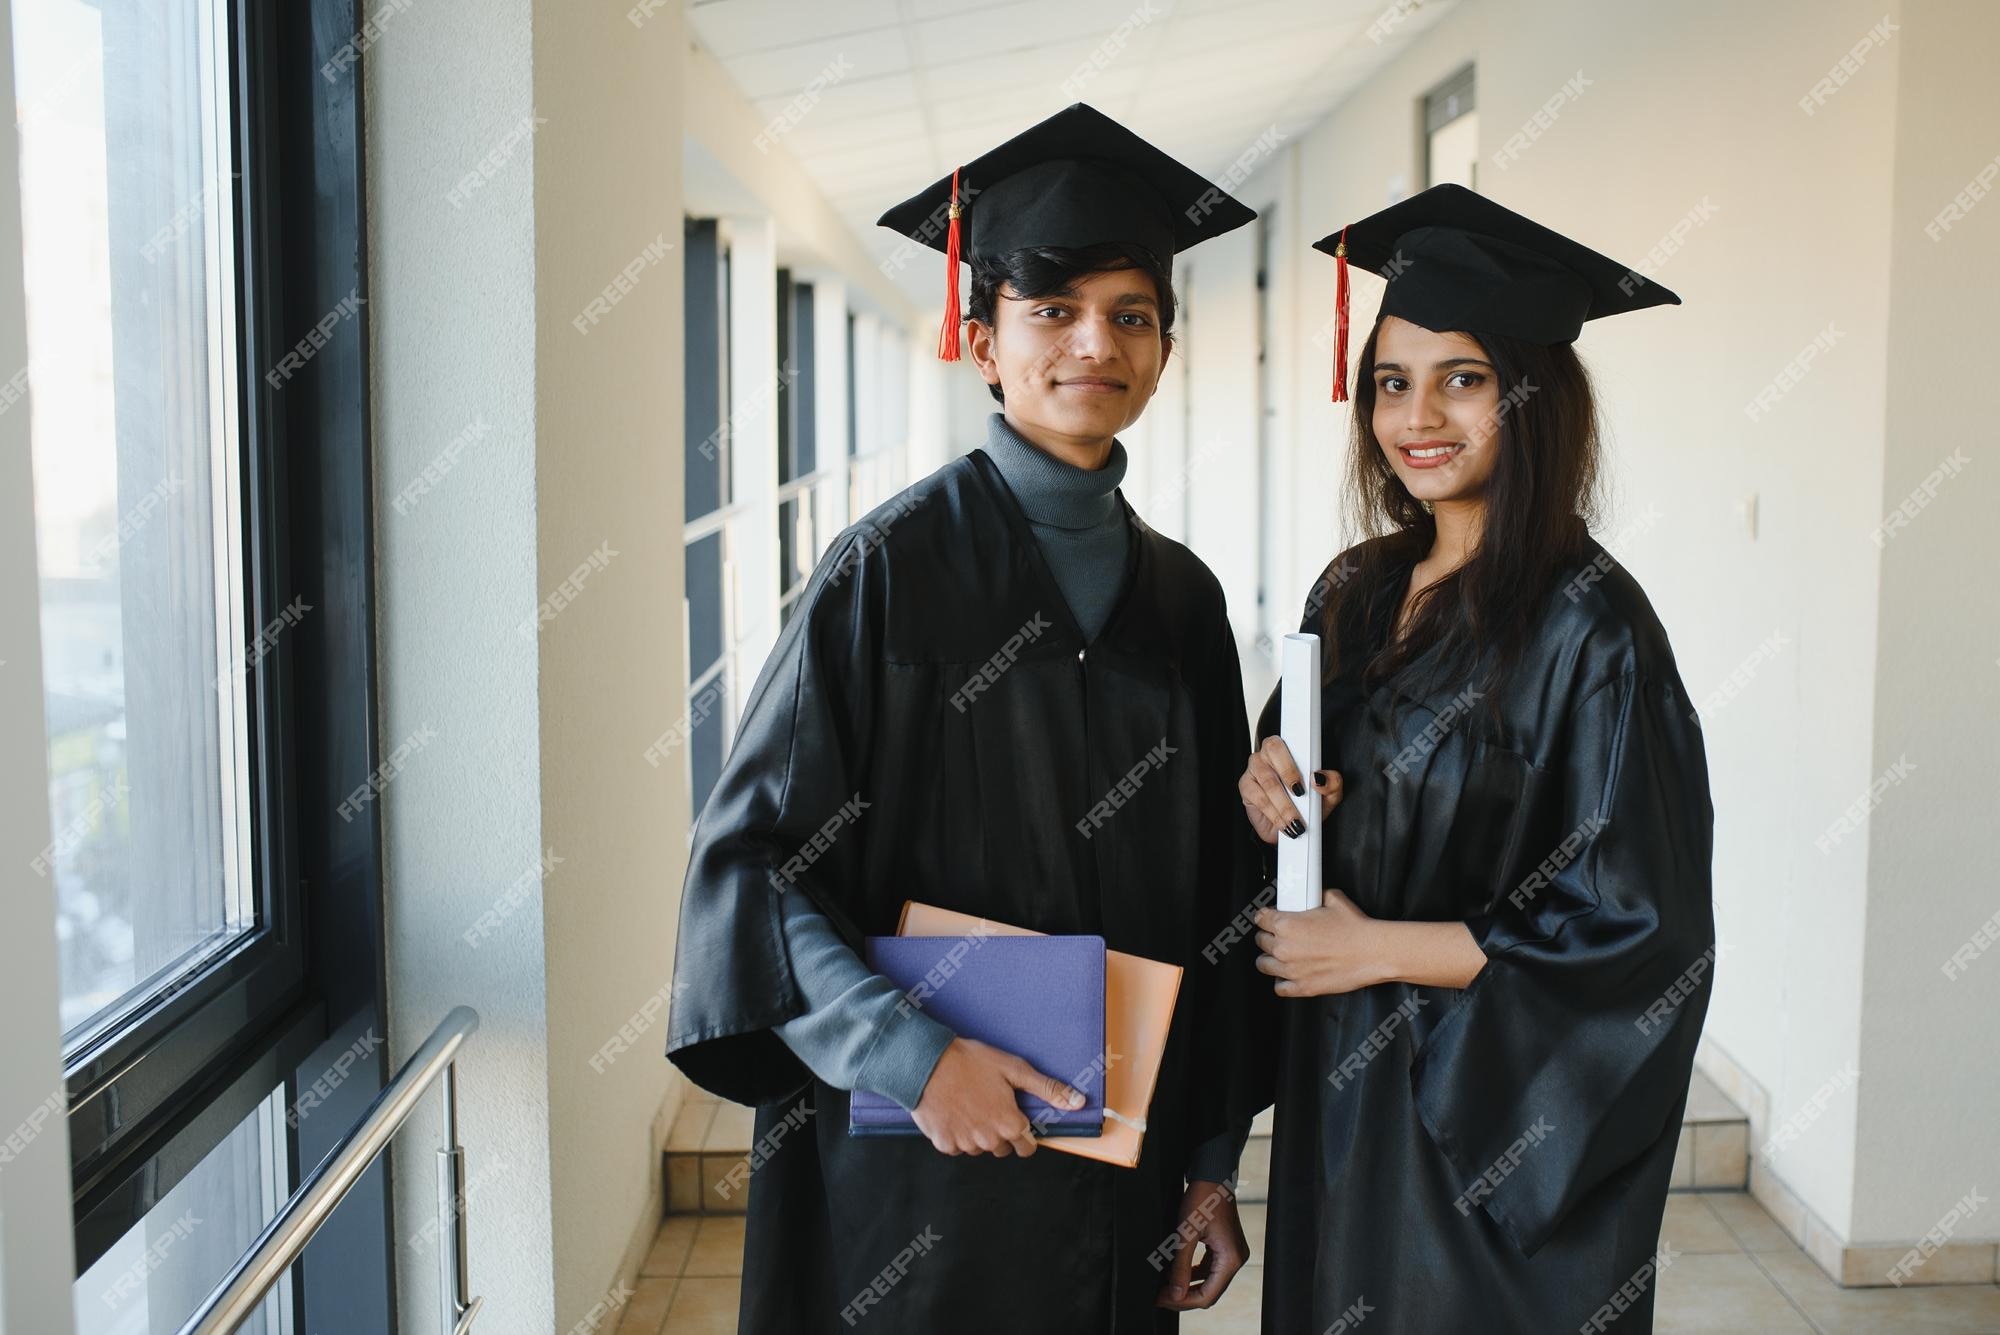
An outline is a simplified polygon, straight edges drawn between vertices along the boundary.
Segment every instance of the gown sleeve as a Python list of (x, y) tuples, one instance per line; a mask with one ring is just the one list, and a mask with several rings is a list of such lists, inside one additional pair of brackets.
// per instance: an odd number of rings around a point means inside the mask
[(784, 934), (780, 895), (804, 893), (852, 940), (858, 941), (847, 907), (856, 902), (871, 793), (864, 790), (880, 629), (870, 596), (869, 535), (857, 530), (829, 546), (746, 700), (732, 749), (696, 824), (682, 896), (666, 1054), (693, 1082), (725, 1099), (752, 1105), (782, 1099), (808, 1081), (808, 1071), (774, 1030), (806, 1012), (810, 1005), (793, 973)]
[(840, 1089), (870, 1091), (890, 1098), (906, 1109), (914, 1110), (954, 1031), (906, 1002), (905, 989), (870, 968), (806, 894), (780, 895), (783, 934), (795, 978), (807, 1002), (807, 1013), (774, 1026), (784, 1044), (824, 1082)]
[(1628, 669), (1573, 706), (1557, 779), (1553, 826), (1582, 840), (1561, 869), (1530, 876), (1465, 924), (1489, 959), (1416, 1053), (1411, 1070), (1416, 1109), (1424, 1127), (1463, 1185), (1458, 1210), (1484, 1209), (1525, 1256), (1533, 1256), (1575, 1205), (1653, 1145), (1684, 1098), (1712, 981), (1714, 935), (1710, 869), (1713, 817), (1701, 734), (1680, 684)]

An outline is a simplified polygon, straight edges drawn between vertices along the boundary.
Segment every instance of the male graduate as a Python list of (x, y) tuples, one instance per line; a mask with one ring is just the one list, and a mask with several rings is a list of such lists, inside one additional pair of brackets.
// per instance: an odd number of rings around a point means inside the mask
[[(667, 1055), (702, 1088), (757, 1108), (740, 1320), (747, 1335), (841, 1332), (1076, 1335), (1173, 1331), (1179, 1310), (1212, 1304), (1248, 1255), (1228, 1186), (1247, 1128), (1231, 1122), (1219, 1073), (1235, 986), (1218, 977), (1242, 952), (1202, 951), (1254, 897), (1259, 857), (1235, 790), (1249, 741), (1239, 666), (1218, 580), (1187, 548), (1151, 530), (1118, 492), (1127, 457), (1116, 435), (1141, 416), (1172, 348), (1174, 253), (1250, 221), (1253, 212), (1113, 121), (1079, 103), (1017, 136), (884, 214), (882, 224), (946, 253), (951, 295), (939, 356), (956, 361), (963, 318), (970, 356), (999, 403), (984, 447), (950, 463), (856, 522), (829, 545), (749, 697), (732, 752), (696, 826), (681, 914)], [(861, 960), (863, 937), (894, 934), (904, 901), (913, 899), (1049, 934), (1102, 934), (1108, 946), (1186, 969), (1136, 1168), (1040, 1149), (1017, 1090), (1062, 1103), (1078, 1073), (1037, 1071), (1016, 1056), (957, 1036)], [(849, 1137), (850, 1090), (873, 1090), (911, 1109), (921, 1136)], [(959, 257), (971, 264), (969, 311), (961, 318), (956, 295)]]

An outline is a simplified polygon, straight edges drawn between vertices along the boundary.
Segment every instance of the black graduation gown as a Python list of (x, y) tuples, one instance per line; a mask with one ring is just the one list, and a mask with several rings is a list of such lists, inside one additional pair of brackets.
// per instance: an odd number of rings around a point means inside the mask
[[(1341, 995), (1273, 1002), (1280, 1033), (1262, 1326), (1267, 1335), (1359, 1329), (1369, 1335), (1536, 1335), (1577, 1331), (1595, 1316), (1621, 1335), (1650, 1331), (1657, 1279), (1650, 1270), (1713, 970), (1712, 813), (1702, 735), (1664, 633), (1640, 586), (1596, 544), (1547, 598), (1533, 642), (1492, 718), (1456, 687), (1413, 701), (1389, 730), (1363, 709), (1357, 644), (1323, 694), (1323, 764), (1343, 773), (1344, 797), (1324, 829), (1323, 878), (1374, 918), (1465, 922), (1489, 960), (1465, 990), (1388, 983)], [(1277, 730), (1275, 694), (1256, 729), (1259, 739)], [(1379, 649), (1388, 630), (1385, 618), (1363, 633)], [(1389, 576), (1406, 589), (1410, 565), (1394, 562)]]
[[(1187, 548), (1154, 532), (1126, 507), (1132, 535), (1122, 597), (1094, 643), (1086, 644), (1005, 481), (983, 450), (954, 461), (844, 531), (821, 559), (748, 699), (731, 754), (695, 828), (680, 920), (667, 1054), (698, 1085), (757, 1110), (739, 1328), (748, 1335), (805, 1335), (861, 1328), (880, 1334), (1172, 1331), (1173, 1316), (1154, 1307), (1163, 1272), (1147, 1260), (1172, 1232), (1190, 1149), (1223, 1128), (1221, 1081), (1191, 1079), (1191, 1052), (1214, 1046), (1195, 1027), (1223, 1025), (1205, 946), (1254, 893), (1259, 861), (1235, 786), (1250, 748), (1239, 666), (1218, 580)], [(780, 930), (779, 893), (808, 893), (857, 948), (863, 935), (894, 933), (904, 900), (916, 899), (1049, 933), (1102, 933), (1109, 946), (1186, 968), (1139, 1166), (1127, 1170), (1044, 1149), (1028, 1159), (939, 1155), (923, 1137), (849, 1138), (846, 1093), (813, 1079), (770, 1028), (803, 1012)]]

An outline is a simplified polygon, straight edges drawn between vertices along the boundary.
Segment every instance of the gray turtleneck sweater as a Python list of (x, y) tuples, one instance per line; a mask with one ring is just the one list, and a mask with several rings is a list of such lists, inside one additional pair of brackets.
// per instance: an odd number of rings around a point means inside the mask
[[(837, 1088), (868, 1089), (913, 1109), (954, 1032), (917, 1009), (897, 1006), (903, 992), (887, 978), (871, 971), (806, 894), (779, 895), (783, 929), (796, 981), (808, 1007), (806, 1013), (775, 1027), (780, 1038), (818, 1077)], [(1092, 472), (1057, 459), (1024, 440), (997, 412), (989, 418), (985, 450), (999, 470), (1036, 539), (1046, 563), (1086, 640), (1095, 640), (1119, 599), (1131, 537), (1117, 490), (1128, 468), (1125, 448), (1114, 439), (1105, 466)], [(1190, 1179), (1219, 1181), (1233, 1175), (1243, 1137), (1225, 1133), (1197, 1149), (1188, 1172)]]
[(1104, 466), (1095, 471), (1078, 468), (1035, 447), (1013, 430), (999, 412), (989, 416), (985, 452), (998, 468), (1030, 526), (1046, 563), (1087, 642), (1096, 639), (1119, 597), (1131, 535), (1117, 491), (1128, 469), (1126, 448), (1114, 438)]

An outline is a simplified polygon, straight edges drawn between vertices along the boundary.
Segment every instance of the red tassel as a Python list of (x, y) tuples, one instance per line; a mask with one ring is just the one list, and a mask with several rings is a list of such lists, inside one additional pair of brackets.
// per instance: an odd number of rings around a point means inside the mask
[(959, 169), (954, 169), (946, 258), (948, 268), (946, 306), (939, 337), (938, 356), (943, 362), (960, 360), (960, 331), (962, 319), (960, 301), (961, 226), (962, 206), (959, 201)]
[(1349, 265), (1345, 240), (1346, 230), (1344, 226), (1341, 239), (1336, 248), (1337, 274), (1335, 352), (1334, 350), (1332, 402), (1338, 403), (1348, 400), (1346, 380), (1349, 331)]

